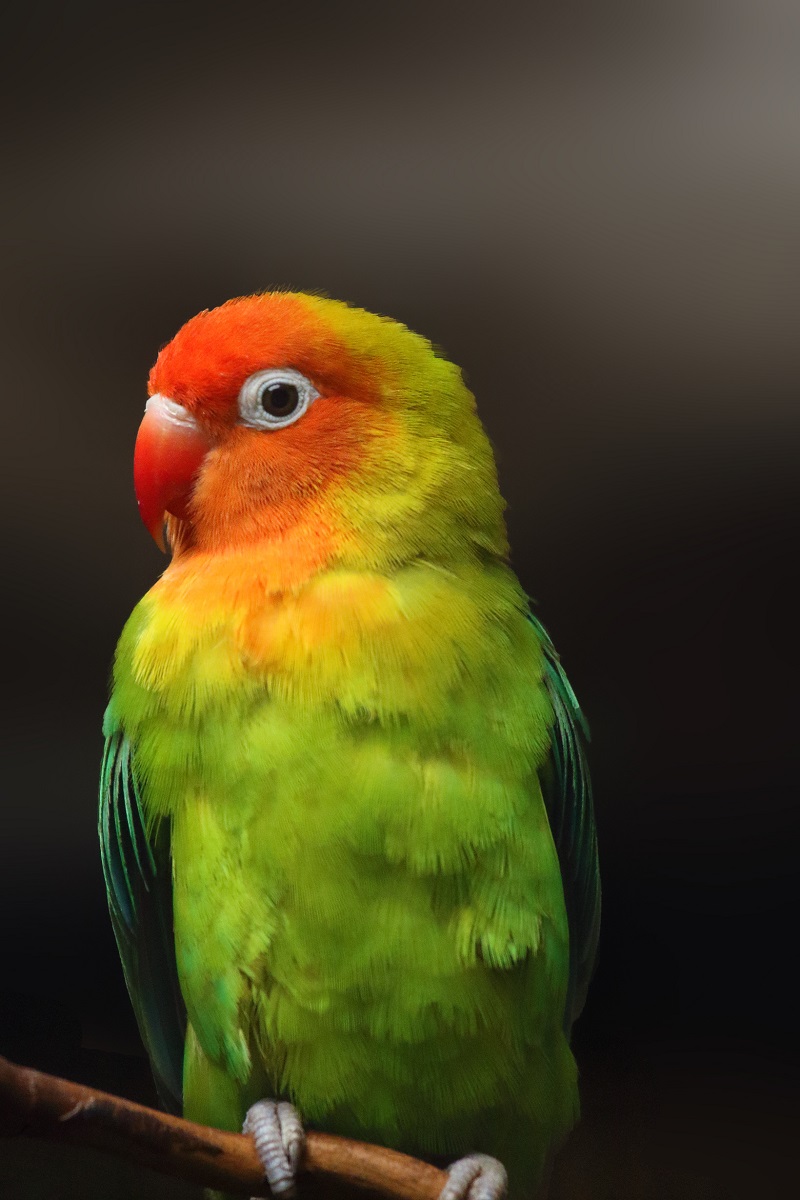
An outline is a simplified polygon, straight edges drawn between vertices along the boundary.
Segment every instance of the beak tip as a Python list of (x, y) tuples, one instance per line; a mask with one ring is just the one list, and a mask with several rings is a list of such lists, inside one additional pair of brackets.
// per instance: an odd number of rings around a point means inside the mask
[(138, 506), (140, 519), (160, 550), (165, 554), (167, 550), (164, 534), (164, 526), (166, 514), (163, 510), (158, 512), (145, 511), (145, 506), (139, 501)]
[(160, 551), (164, 554), (168, 554), (168, 549), (165, 538), (162, 526), (158, 531), (150, 530), (151, 535)]

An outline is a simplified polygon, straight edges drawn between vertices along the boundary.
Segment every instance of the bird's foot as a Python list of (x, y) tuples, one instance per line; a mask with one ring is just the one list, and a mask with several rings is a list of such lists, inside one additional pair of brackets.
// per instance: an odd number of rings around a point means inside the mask
[(439, 1200), (502, 1200), (507, 1195), (508, 1179), (505, 1168), (499, 1160), (484, 1154), (472, 1154), (458, 1160), (448, 1168), (449, 1179), (439, 1196)]
[(285, 1200), (295, 1195), (295, 1179), (305, 1146), (305, 1134), (299, 1114), (291, 1103), (266, 1099), (256, 1103), (248, 1110), (243, 1127), (243, 1133), (252, 1137), (269, 1186), (273, 1196)]

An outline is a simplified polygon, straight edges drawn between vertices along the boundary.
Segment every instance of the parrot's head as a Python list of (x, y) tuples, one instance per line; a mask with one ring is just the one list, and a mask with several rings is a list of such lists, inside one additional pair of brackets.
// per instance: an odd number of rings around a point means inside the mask
[(225, 552), (268, 539), (293, 539), (316, 544), (328, 562), (382, 566), (424, 556), (439, 561), (475, 548), (502, 556), (508, 550), (492, 452), (458, 368), (436, 353), (427, 341), (396, 322), (332, 300), (310, 295), (276, 292), (236, 299), (193, 317), (161, 351), (150, 375), (148, 403), (135, 448), (135, 485), (142, 519), (160, 545), (165, 519), (174, 553)]

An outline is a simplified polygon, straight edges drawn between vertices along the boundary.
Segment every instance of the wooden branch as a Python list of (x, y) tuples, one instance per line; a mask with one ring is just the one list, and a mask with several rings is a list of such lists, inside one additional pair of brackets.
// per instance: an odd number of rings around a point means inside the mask
[[(0, 1056), (0, 1135), (29, 1134), (86, 1145), (127, 1158), (165, 1174), (177, 1176), (198, 1184), (253, 1196), (270, 1196), (252, 1140), (247, 1136), (205, 1127), (121, 1098), (30, 1069), (14, 1065)], [(301, 1170), (319, 1178), (378, 1192), (392, 1200), (437, 1200), (447, 1178), (445, 1171), (395, 1151), (309, 1130)]]

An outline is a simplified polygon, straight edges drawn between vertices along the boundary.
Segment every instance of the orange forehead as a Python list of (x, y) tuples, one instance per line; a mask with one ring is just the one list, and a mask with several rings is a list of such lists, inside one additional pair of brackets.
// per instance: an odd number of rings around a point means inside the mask
[(235, 414), (237, 397), (242, 384), (254, 372), (271, 367), (293, 367), (308, 377), (319, 389), (363, 396), (364, 380), (332, 321), (325, 321), (310, 297), (289, 293), (272, 293), (235, 299), (213, 310), (205, 310), (187, 322), (162, 350), (149, 376), (149, 394), (162, 393), (200, 414), (223, 419)]

